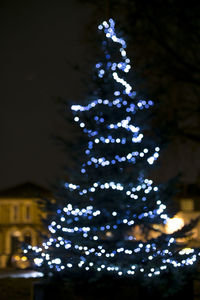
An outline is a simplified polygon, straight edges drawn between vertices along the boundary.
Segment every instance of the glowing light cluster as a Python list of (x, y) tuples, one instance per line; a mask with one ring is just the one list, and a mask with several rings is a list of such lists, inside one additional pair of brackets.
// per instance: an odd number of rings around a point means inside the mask
[(113, 129), (124, 128), (128, 131), (132, 131), (130, 132), (135, 133), (139, 132), (139, 127), (135, 127), (134, 125), (129, 125), (129, 123), (131, 119), (130, 117), (125, 118), (127, 119), (122, 120), (116, 124), (111, 124), (106, 127), (109, 129)]
[[(135, 92), (131, 92), (132, 88), (130, 84), (126, 82), (123, 78), (120, 78), (117, 72), (117, 69), (121, 70), (126, 73), (128, 73), (131, 67), (130, 64), (130, 60), (131, 59), (127, 58), (125, 48), (126, 50), (126, 43), (122, 38), (118, 38), (115, 32), (115, 22), (111, 19), (110, 18), (109, 23), (105, 22), (102, 23), (99, 27), (100, 30), (104, 30), (105, 35), (108, 39), (112, 39), (113, 42), (121, 44), (120, 52), (122, 59), (122, 61), (118, 63), (110, 63), (110, 64), (106, 66), (112, 71), (112, 75), (114, 79), (117, 82), (122, 84), (125, 88), (124, 93), (130, 96), (130, 97), (134, 97), (135, 96)], [(104, 75), (105, 71), (102, 69), (100, 69), (99, 72), (100, 77)]]
[[(144, 277), (153, 277), (159, 275), (167, 269), (169, 265), (173, 265), (173, 267), (177, 268), (192, 265), (197, 261), (199, 255), (195, 254), (195, 250), (190, 248), (185, 248), (179, 252), (180, 256), (178, 260), (171, 258), (172, 253), (167, 249), (163, 249), (163, 251), (159, 251), (155, 246), (151, 244), (139, 243), (138, 246), (134, 250), (130, 249), (126, 249), (123, 247), (118, 248), (114, 251), (108, 253), (100, 244), (97, 249), (79, 245), (75, 244), (74, 249), (78, 250), (83, 256), (83, 252), (86, 257), (91, 256), (91, 259), (93, 256), (100, 257), (104, 256), (107, 258), (111, 257), (112, 258), (122, 253), (129, 256), (135, 255), (138, 251), (144, 251), (148, 253), (153, 253), (148, 256), (148, 260), (152, 262), (158, 259), (158, 256), (160, 256), (162, 262), (160, 266), (152, 267), (141, 266), (137, 264), (135, 265), (130, 264), (129, 268), (122, 268), (119, 266), (117, 266), (102, 264), (100, 266), (95, 264), (95, 259), (94, 261), (87, 259), (82, 256), (82, 258), (77, 265), (74, 265), (68, 261), (65, 266), (60, 258), (50, 259), (50, 256), (42, 253), (40, 257), (34, 259), (35, 264), (40, 267), (44, 261), (44, 260), (48, 260), (48, 265), (57, 270), (55, 271), (61, 271), (65, 269), (65, 267), (70, 268), (74, 266), (78, 266), (80, 268), (85, 267), (83, 268), (87, 271), (94, 268), (98, 271), (105, 271), (117, 273), (119, 276), (124, 275), (135, 275), (139, 273), (144, 273)], [(38, 248), (29, 246), (29, 248), (35, 250)], [(171, 238), (171, 243), (175, 242)], [(180, 257), (184, 255), (184, 260)], [(46, 245), (44, 246), (48, 249)]]
[(130, 93), (132, 89), (133, 88), (129, 85), (131, 84), (129, 84), (123, 79), (118, 76), (117, 72), (115, 72), (112, 74), (114, 79), (119, 83), (121, 83), (125, 88), (125, 92), (126, 94), (130, 94)]
[[(71, 106), (71, 110), (75, 112), (81, 112), (88, 111), (93, 108), (94, 108), (98, 105), (105, 105), (110, 107), (115, 106), (116, 106), (119, 108), (121, 108), (123, 104), (123, 106), (128, 106), (128, 102), (122, 98), (116, 98), (116, 99), (111, 101), (107, 99), (104, 100), (100, 99), (93, 101), (87, 105), (86, 106), (82, 105), (73, 105)], [(143, 100), (139, 100), (137, 104), (136, 105), (132, 103), (130, 105), (128, 108), (128, 112), (135, 112), (136, 106), (140, 109), (146, 108), (146, 109), (153, 105), (153, 101), (151, 100), (147, 101)], [(74, 119), (76, 123), (77, 122), (80, 120), (79, 117), (75, 117)], [(120, 80), (116, 81), (124, 85), (124, 83), (125, 81)], [(117, 90), (114, 94), (115, 95), (121, 95), (116, 93), (118, 92)], [(116, 78), (119, 78), (114, 75), (113, 76), (114, 80)], [(133, 95), (135, 96), (136, 94), (134, 91)], [(130, 89), (130, 85), (128, 85), (129, 90)]]

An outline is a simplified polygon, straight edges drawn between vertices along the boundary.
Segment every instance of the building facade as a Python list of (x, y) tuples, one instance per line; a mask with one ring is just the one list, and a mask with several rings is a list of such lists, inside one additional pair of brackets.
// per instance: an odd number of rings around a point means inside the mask
[(44, 232), (44, 229), (42, 225), (41, 218), (43, 214), (38, 200), (42, 199), (47, 196), (48, 192), (44, 189), (31, 183), (26, 183), (10, 189), (0, 192), (0, 268), (13, 267), (26, 268), (28, 265), (28, 258), (22, 254), (22, 243), (24, 242), (33, 246), (38, 245), (41, 241), (40, 233)]
[[(178, 213), (176, 217), (178, 222), (180, 223), (179, 227), (183, 227), (182, 226), (199, 217), (200, 218), (200, 185), (198, 184), (189, 184), (181, 187), (180, 188), (180, 192), (176, 200), (178, 204), (179, 213)], [(192, 247), (200, 247), (200, 219), (199, 219), (197, 223), (197, 226), (192, 230), (192, 234), (189, 238), (189, 245)]]

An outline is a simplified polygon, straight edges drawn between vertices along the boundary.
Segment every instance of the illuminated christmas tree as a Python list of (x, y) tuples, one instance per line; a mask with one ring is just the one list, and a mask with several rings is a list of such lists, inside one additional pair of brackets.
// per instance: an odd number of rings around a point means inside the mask
[(198, 257), (198, 251), (194, 249), (185, 250), (180, 239), (187, 235), (192, 226), (186, 226), (181, 230), (169, 234), (165, 233), (165, 226), (169, 218), (173, 217), (173, 213), (168, 212), (168, 207), (165, 202), (168, 194), (152, 182), (148, 177), (151, 167), (158, 157), (160, 149), (157, 144), (158, 140), (154, 140), (148, 126), (152, 107), (154, 103), (150, 100), (144, 100), (134, 91), (127, 78), (131, 65), (126, 53), (126, 41), (115, 32), (115, 22), (111, 18), (108, 22), (104, 21), (98, 28), (103, 39), (102, 46), (104, 57), (96, 63), (93, 79), (95, 88), (86, 101), (85, 105), (72, 105), (71, 109), (74, 115), (74, 120), (82, 129), (84, 134), (87, 138), (87, 143), (81, 146), (82, 155), (76, 158), (81, 162), (80, 168), (74, 171), (71, 182), (64, 182), (61, 193), (63, 199), (58, 204), (58, 208), (49, 227), (50, 236), (41, 247), (30, 247), (36, 255), (35, 262), (40, 268), (48, 268), (51, 273), (80, 273), (80, 269), (89, 274), (109, 274), (147, 279), (152, 279), (171, 270), (176, 272), (187, 266), (194, 265)]

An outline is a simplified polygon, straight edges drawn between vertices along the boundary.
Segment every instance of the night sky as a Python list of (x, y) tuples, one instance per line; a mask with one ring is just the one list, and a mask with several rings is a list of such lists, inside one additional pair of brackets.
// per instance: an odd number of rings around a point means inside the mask
[[(0, 54), (1, 63), (0, 78), (1, 85), (0, 98), (0, 139), (1, 143), (0, 150), (0, 164), (1, 172), (0, 189), (28, 181), (47, 186), (49, 181), (53, 181), (55, 177), (61, 175), (61, 165), (66, 159), (65, 154), (57, 147), (53, 143), (50, 137), (53, 133), (63, 132), (67, 129), (61, 120), (54, 100), (58, 96), (68, 99), (81, 99), (83, 88), (81, 81), (81, 76), (78, 72), (74, 71), (68, 61), (80, 63), (84, 58), (84, 54), (90, 48), (83, 41), (85, 30), (92, 12), (91, 7), (71, 0), (60, 2), (13, 2), (5, 1), (4, 5), (1, 3), (0, 14), (1, 25), (0, 30), (1, 41)], [(156, 173), (164, 180), (179, 170), (184, 170), (184, 179), (191, 182), (195, 180), (197, 173), (197, 168), (192, 167), (198, 163), (198, 153), (190, 148), (174, 145), (163, 155), (161, 169)], [(70, 138), (70, 133), (65, 132)]]

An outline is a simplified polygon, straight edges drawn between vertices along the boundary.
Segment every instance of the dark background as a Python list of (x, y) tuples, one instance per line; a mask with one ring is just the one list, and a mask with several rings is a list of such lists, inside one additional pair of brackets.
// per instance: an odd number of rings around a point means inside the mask
[[(60, 2), (21, 1), (13, 2), (9, 1), (1, 2), (0, 13), (0, 36), (1, 40), (0, 55), (0, 87), (0, 189), (24, 182), (31, 181), (46, 186), (58, 176), (62, 176), (61, 166), (67, 159), (66, 155), (60, 148), (55, 146), (50, 138), (51, 134), (65, 133), (68, 138), (72, 138), (59, 114), (55, 100), (59, 96), (69, 100), (74, 99), (78, 103), (84, 95), (81, 74), (73, 69), (69, 62), (80, 63), (84, 61), (86, 52), (92, 50), (85, 40), (85, 31), (93, 12), (93, 7), (89, 4), (85, 4), (72, 0)], [(194, 147), (186, 142), (182, 144), (174, 142), (163, 153), (156, 175), (160, 180), (165, 180), (180, 171), (184, 172), (182, 178), (186, 183), (196, 181), (200, 164), (198, 147)], [(92, 35), (94, 30), (90, 30)]]

